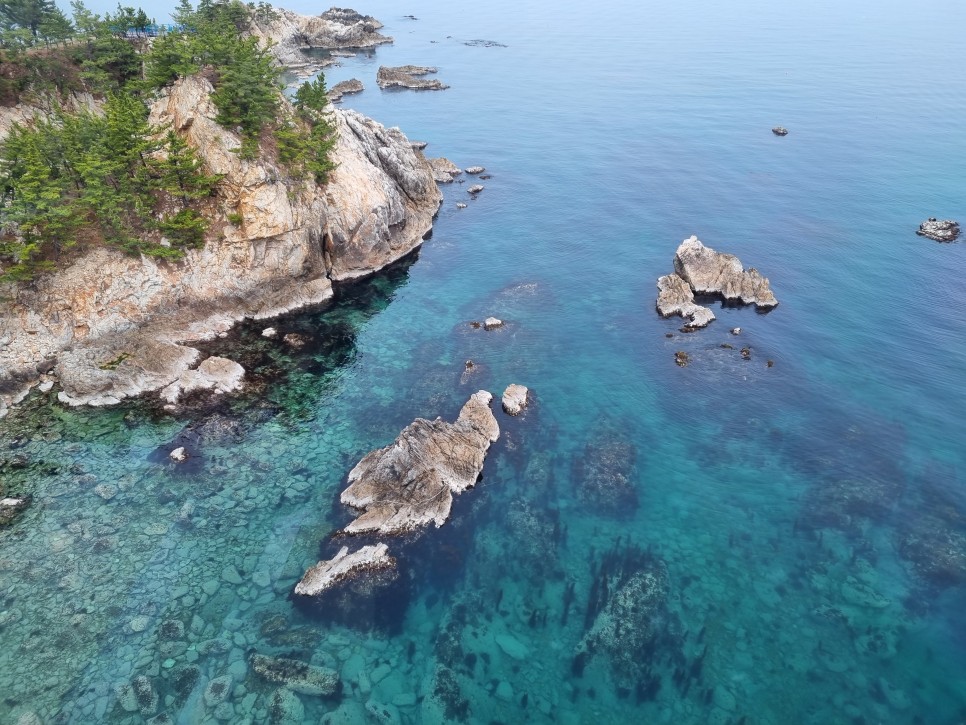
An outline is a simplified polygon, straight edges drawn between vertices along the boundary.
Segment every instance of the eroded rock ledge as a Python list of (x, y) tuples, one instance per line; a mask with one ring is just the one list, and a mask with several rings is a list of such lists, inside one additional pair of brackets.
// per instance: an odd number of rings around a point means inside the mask
[(362, 573), (395, 568), (396, 560), (388, 554), (388, 547), (384, 542), (376, 545), (365, 546), (350, 554), (347, 546), (342, 548), (332, 559), (321, 561), (316, 565), (307, 570), (300, 582), (295, 587), (295, 594), (306, 596), (317, 596), (343, 581)]
[(675, 273), (659, 277), (657, 284), (659, 292), (656, 305), (659, 313), (665, 317), (679, 315), (686, 319), (685, 329), (704, 327), (715, 319), (713, 312), (708, 308), (695, 304), (694, 294), (716, 296), (727, 302), (747, 305), (754, 304), (758, 310), (768, 310), (777, 306), (778, 302), (770, 288), (769, 280), (761, 275), (756, 268), (744, 269), (740, 260), (734, 255), (718, 252), (703, 245), (695, 235), (681, 243), (675, 255), (674, 262)]

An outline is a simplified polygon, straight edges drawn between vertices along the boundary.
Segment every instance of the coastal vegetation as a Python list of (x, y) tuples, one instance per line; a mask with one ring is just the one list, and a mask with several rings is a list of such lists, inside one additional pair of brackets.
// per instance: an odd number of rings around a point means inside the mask
[(73, 23), (48, 0), (0, 1), (0, 105), (11, 107), (23, 102), (41, 111), (31, 119), (14, 125), (0, 146), (0, 280), (24, 281), (57, 266), (69, 250), (100, 244), (161, 258), (180, 259), (187, 249), (202, 247), (220, 210), (216, 199), (220, 176), (208, 173), (195, 150), (174, 130), (149, 123), (150, 103), (167, 87), (185, 77), (200, 74), (211, 83), (217, 123), (239, 135), (238, 155), (245, 160), (273, 154), (296, 183), (324, 184), (333, 165), (329, 155), (335, 141), (334, 128), (326, 112), (327, 96), (323, 77), (301, 86), (290, 105), (284, 101), (279, 80), (281, 70), (266, 47), (248, 32), (253, 22), (277, 18), (272, 6), (203, 0), (196, 8), (184, 0), (174, 14), (175, 24), (158, 27), (143, 10), (119, 6), (116, 13), (98, 16), (77, 0), (73, 1)]

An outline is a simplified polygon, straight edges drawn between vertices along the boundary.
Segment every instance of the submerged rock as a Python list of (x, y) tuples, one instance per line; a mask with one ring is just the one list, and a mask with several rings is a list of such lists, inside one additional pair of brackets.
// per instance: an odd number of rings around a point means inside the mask
[(784, 136), (788, 135), (788, 131), (785, 127), (781, 126), (777, 126), (772, 129), (773, 133), (778, 136)]
[(341, 100), (344, 95), (360, 93), (365, 89), (362, 82), (354, 78), (335, 84), (327, 93), (330, 102), (337, 102)]
[(365, 512), (345, 527), (344, 531), (351, 534), (373, 531), (390, 534), (414, 530), (432, 523), (439, 528), (449, 516), (454, 495), (474, 486), (481, 472), (488, 448), (499, 438), (499, 427), (489, 407), (493, 395), (486, 391), (479, 391), (470, 397), (454, 423), (417, 419), (403, 430), (391, 445), (368, 454), (348, 473), (349, 485), (341, 495), (342, 503)]
[(510, 415), (515, 416), (520, 414), (528, 405), (529, 390), (524, 386), (516, 384), (511, 384), (506, 389), (502, 397), (502, 406), (504, 411)]
[(438, 68), (410, 65), (396, 67), (382, 66), (377, 71), (377, 84), (382, 88), (398, 87), (422, 90), (442, 90), (449, 87), (437, 79), (429, 79), (418, 77), (437, 72)]
[(303, 704), (296, 694), (283, 687), (274, 692), (269, 702), (269, 724), (274, 725), (301, 725), (304, 721), (305, 709)]
[(960, 233), (960, 226), (958, 222), (951, 220), (938, 220), (935, 218), (931, 218), (922, 223), (917, 231), (917, 235), (923, 236), (941, 242), (951, 242), (956, 240)]
[(365, 546), (353, 553), (348, 554), (348, 547), (343, 547), (333, 559), (322, 561), (308, 570), (294, 589), (297, 595), (314, 596), (322, 593), (346, 580), (374, 570), (382, 570), (395, 568), (396, 560), (388, 554), (388, 547), (383, 542), (376, 545)]
[(606, 427), (598, 430), (587, 444), (583, 455), (574, 464), (574, 475), (578, 499), (591, 512), (619, 518), (631, 516), (638, 506), (638, 496), (633, 481), (637, 452), (636, 447), (618, 427)]
[(302, 694), (316, 696), (329, 696), (337, 693), (340, 685), (338, 673), (331, 669), (317, 666), (295, 659), (253, 654), (250, 659), (252, 670), (263, 679), (281, 685), (289, 690)]
[(652, 684), (649, 672), (652, 658), (649, 654), (659, 640), (672, 634), (668, 631), (671, 619), (665, 608), (670, 584), (665, 563), (644, 552), (632, 549), (625, 552), (616, 550), (609, 555), (613, 569), (605, 570), (599, 574), (591, 593), (585, 623), (589, 628), (575, 650), (574, 673), (579, 675), (590, 656), (601, 656), (606, 658), (616, 678), (625, 685), (635, 686), (640, 692)]

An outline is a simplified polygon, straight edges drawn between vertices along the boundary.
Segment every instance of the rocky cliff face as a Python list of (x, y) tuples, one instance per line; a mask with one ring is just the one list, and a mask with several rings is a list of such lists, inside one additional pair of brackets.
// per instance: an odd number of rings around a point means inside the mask
[(382, 24), (374, 18), (360, 14), (353, 10), (334, 7), (318, 16), (304, 16), (286, 9), (274, 8), (278, 18), (270, 20), (255, 20), (251, 32), (265, 44), (271, 43), (272, 52), (281, 64), (290, 68), (312, 67), (322, 65), (319, 61), (308, 56), (304, 51), (313, 48), (327, 49), (348, 48), (366, 48), (392, 42), (392, 38), (379, 33)]
[[(152, 106), (151, 123), (169, 124), (194, 146), (210, 171), (226, 175), (210, 208), (211, 238), (203, 249), (188, 252), (182, 263), (131, 257), (110, 249), (94, 249), (66, 269), (21, 287), (8, 286), (0, 291), (0, 391), (7, 404), (55, 363), (64, 402), (106, 404), (169, 384), (199, 359), (189, 342), (209, 338), (243, 317), (265, 318), (328, 299), (332, 294), (331, 280), (351, 279), (370, 274), (416, 249), (429, 230), (442, 198), (427, 164), (398, 129), (389, 129), (352, 111), (333, 111), (340, 136), (333, 155), (338, 166), (326, 188), (291, 177), (267, 155), (248, 162), (234, 153), (241, 139), (215, 123), (210, 83), (198, 76), (179, 81)], [(239, 213), (244, 220), (238, 227), (227, 222), (227, 213)]]

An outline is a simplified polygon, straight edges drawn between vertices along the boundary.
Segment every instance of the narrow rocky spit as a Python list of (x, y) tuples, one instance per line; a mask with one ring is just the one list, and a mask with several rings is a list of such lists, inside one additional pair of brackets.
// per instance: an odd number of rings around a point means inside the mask
[(355, 78), (337, 83), (329, 90), (327, 95), (330, 102), (335, 103), (341, 101), (344, 95), (361, 93), (364, 89), (362, 82)]
[(659, 292), (656, 304), (657, 310), (663, 317), (678, 315), (685, 319), (685, 329), (703, 328), (716, 318), (711, 310), (695, 303), (694, 294), (719, 297), (727, 303), (753, 305), (760, 310), (770, 310), (779, 304), (771, 289), (769, 281), (754, 268), (744, 269), (740, 260), (734, 255), (718, 252), (703, 245), (695, 235), (681, 242), (674, 259), (675, 273), (659, 277), (657, 284)]

